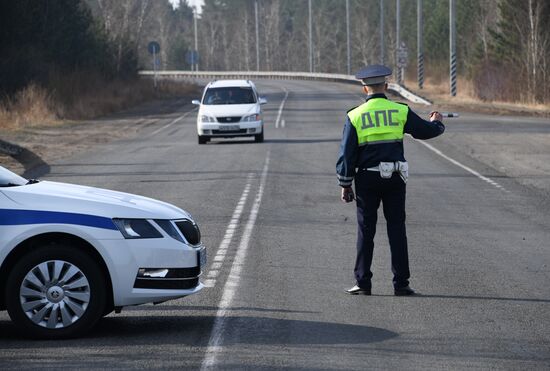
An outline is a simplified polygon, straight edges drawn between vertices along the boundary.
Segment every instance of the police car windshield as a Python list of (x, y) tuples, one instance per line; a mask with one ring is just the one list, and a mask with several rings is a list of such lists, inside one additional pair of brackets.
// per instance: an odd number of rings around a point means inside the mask
[(203, 104), (208, 105), (217, 105), (240, 104), (251, 104), (256, 103), (256, 99), (252, 88), (246, 87), (224, 87), (222, 88), (211, 88), (207, 90), (203, 100)]
[(4, 168), (0, 166), (0, 187), (21, 186), (27, 184), (28, 182), (26, 179), (19, 176)]

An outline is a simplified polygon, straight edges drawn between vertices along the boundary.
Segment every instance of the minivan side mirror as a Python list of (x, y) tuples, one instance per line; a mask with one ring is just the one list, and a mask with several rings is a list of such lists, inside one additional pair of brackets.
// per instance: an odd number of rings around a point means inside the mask
[(259, 103), (262, 105), (267, 103), (268, 102), (266, 98), (264, 97), (260, 97), (259, 99)]
[(200, 101), (195, 99), (196, 100), (192, 100), (192, 104), (195, 105), (200, 105)]

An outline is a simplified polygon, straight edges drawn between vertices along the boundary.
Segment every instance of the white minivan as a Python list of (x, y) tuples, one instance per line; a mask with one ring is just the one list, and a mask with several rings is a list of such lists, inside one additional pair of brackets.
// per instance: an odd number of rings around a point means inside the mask
[(266, 99), (259, 96), (254, 84), (248, 80), (220, 80), (209, 83), (205, 88), (201, 101), (193, 99), (192, 103), (199, 106), (197, 121), (198, 144), (206, 144), (212, 137), (227, 138), (253, 136), (256, 142), (264, 142), (264, 128), (261, 109), (261, 105), (267, 103)]

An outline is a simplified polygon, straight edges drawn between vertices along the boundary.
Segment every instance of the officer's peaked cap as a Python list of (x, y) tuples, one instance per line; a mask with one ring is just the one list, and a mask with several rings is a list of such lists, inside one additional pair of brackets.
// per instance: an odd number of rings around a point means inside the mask
[(357, 72), (355, 76), (357, 79), (362, 80), (364, 85), (374, 85), (386, 82), (386, 76), (392, 75), (392, 70), (384, 65), (370, 65), (365, 67), (364, 67)]

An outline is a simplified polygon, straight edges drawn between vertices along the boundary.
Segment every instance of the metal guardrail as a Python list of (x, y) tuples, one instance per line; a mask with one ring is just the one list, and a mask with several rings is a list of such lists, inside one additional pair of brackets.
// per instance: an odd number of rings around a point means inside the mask
[[(356, 84), (361, 84), (353, 75), (320, 73), (294, 72), (275, 72), (253, 71), (160, 71), (156, 72), (158, 78), (196, 78), (219, 79), (227, 78), (238, 79), (258, 78), (277, 79), (306, 80), (328, 81), (335, 82), (340, 82)], [(406, 99), (412, 102), (426, 105), (430, 105), (433, 103), (398, 84), (394, 83), (388, 83), (388, 89), (396, 93)], [(137, 72), (140, 76), (151, 77), (155, 75), (155, 71), (146, 70)]]

